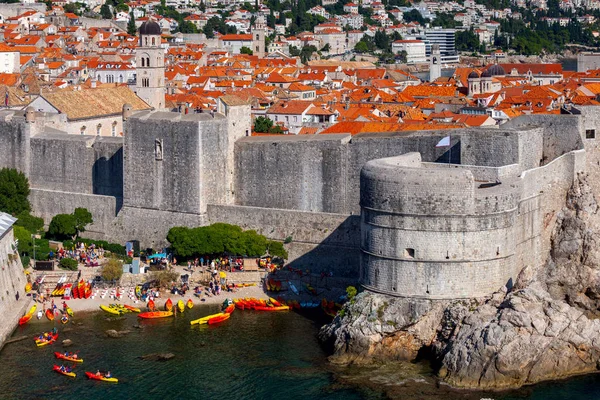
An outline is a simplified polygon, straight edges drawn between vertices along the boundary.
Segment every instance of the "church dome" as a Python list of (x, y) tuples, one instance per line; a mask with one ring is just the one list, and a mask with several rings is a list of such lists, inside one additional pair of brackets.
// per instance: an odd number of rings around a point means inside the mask
[(468, 75), (468, 79), (476, 79), (480, 77), (477, 71), (473, 71)]
[(491, 78), (492, 76), (489, 70), (490, 69), (486, 70), (481, 74), (481, 78)]
[(161, 29), (158, 23), (154, 21), (150, 20), (143, 22), (139, 29), (139, 34), (142, 35), (161, 35)]
[(490, 76), (502, 76), (506, 75), (504, 68), (497, 64), (494, 64), (487, 69), (487, 72), (489, 72)]

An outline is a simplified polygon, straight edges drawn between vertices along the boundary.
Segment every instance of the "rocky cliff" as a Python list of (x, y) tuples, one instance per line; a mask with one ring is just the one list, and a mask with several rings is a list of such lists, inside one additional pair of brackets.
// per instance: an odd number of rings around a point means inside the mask
[(440, 302), (397, 298), (366, 292), (361, 294), (346, 306), (334, 321), (321, 329), (320, 338), (333, 347), (332, 361), (342, 363), (364, 363), (373, 360), (414, 360), (422, 349), (430, 349), (440, 378), (454, 387), (485, 389), (505, 389), (595, 371), (600, 368), (600, 320), (593, 319), (600, 314), (600, 254), (596, 242), (598, 238), (598, 206), (589, 186), (585, 175), (580, 175), (568, 194), (565, 206), (558, 216), (552, 240), (552, 249), (545, 267), (538, 270), (527, 268), (522, 271), (516, 284), (510, 292), (503, 288), (488, 298), (465, 301)]

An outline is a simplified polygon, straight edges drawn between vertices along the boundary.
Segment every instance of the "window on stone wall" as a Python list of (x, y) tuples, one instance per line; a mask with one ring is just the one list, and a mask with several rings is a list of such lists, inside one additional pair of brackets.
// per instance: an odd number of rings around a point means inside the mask
[(586, 129), (585, 133), (586, 137), (586, 139), (595, 139), (595, 129)]
[(415, 250), (411, 248), (406, 248), (404, 252), (404, 257), (407, 258), (413, 259), (415, 256)]

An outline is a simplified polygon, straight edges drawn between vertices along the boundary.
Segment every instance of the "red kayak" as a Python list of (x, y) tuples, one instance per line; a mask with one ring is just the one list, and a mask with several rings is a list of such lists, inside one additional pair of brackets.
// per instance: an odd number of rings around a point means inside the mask
[(97, 375), (91, 372), (85, 372), (86, 375), (89, 379), (103, 381), (108, 382), (112, 382), (117, 383), (118, 381), (118, 379), (112, 377), (108, 378), (103, 375)]
[(171, 299), (170, 298), (166, 301), (165, 306), (165, 311), (172, 311), (173, 303)]
[(140, 318), (149, 319), (160, 318), (169, 317), (173, 315), (173, 311), (156, 311), (154, 312), (146, 312), (138, 314), (139, 319)]
[(52, 309), (47, 309), (45, 313), (45, 314), (48, 319), (48, 320), (53, 321), (55, 316)]
[(229, 319), (231, 314), (225, 313), (225, 314), (211, 318), (206, 322), (210, 325), (217, 324), (226, 320)]
[(147, 306), (149, 310), (150, 311), (154, 311), (155, 309), (155, 304), (153, 300), (149, 300), (147, 304)]
[(227, 314), (231, 314), (235, 309), (235, 305), (233, 304), (230, 305), (226, 308), (224, 312)]
[(30, 314), (26, 314), (26, 315), (20, 318), (19, 321), (19, 325), (23, 325), (30, 321), (32, 317), (32, 315)]

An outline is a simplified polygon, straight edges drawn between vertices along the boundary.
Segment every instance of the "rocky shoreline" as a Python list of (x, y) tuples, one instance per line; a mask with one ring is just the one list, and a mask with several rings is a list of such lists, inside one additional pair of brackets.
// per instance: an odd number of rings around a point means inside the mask
[(321, 329), (319, 336), (332, 350), (331, 362), (337, 364), (361, 364), (400, 360), (413, 361), (426, 352), (440, 380), (456, 388), (483, 390), (507, 390), (544, 381), (595, 372), (600, 369), (600, 277), (600, 250), (596, 244), (600, 227), (597, 203), (588, 184), (587, 175), (580, 175), (568, 194), (565, 207), (560, 212), (553, 232), (551, 253), (545, 266), (536, 270), (528, 267), (522, 271), (514, 287), (509, 290), (502, 288), (488, 298), (448, 301), (438, 301), (391, 297), (364, 291), (345, 306), (335, 320)]

